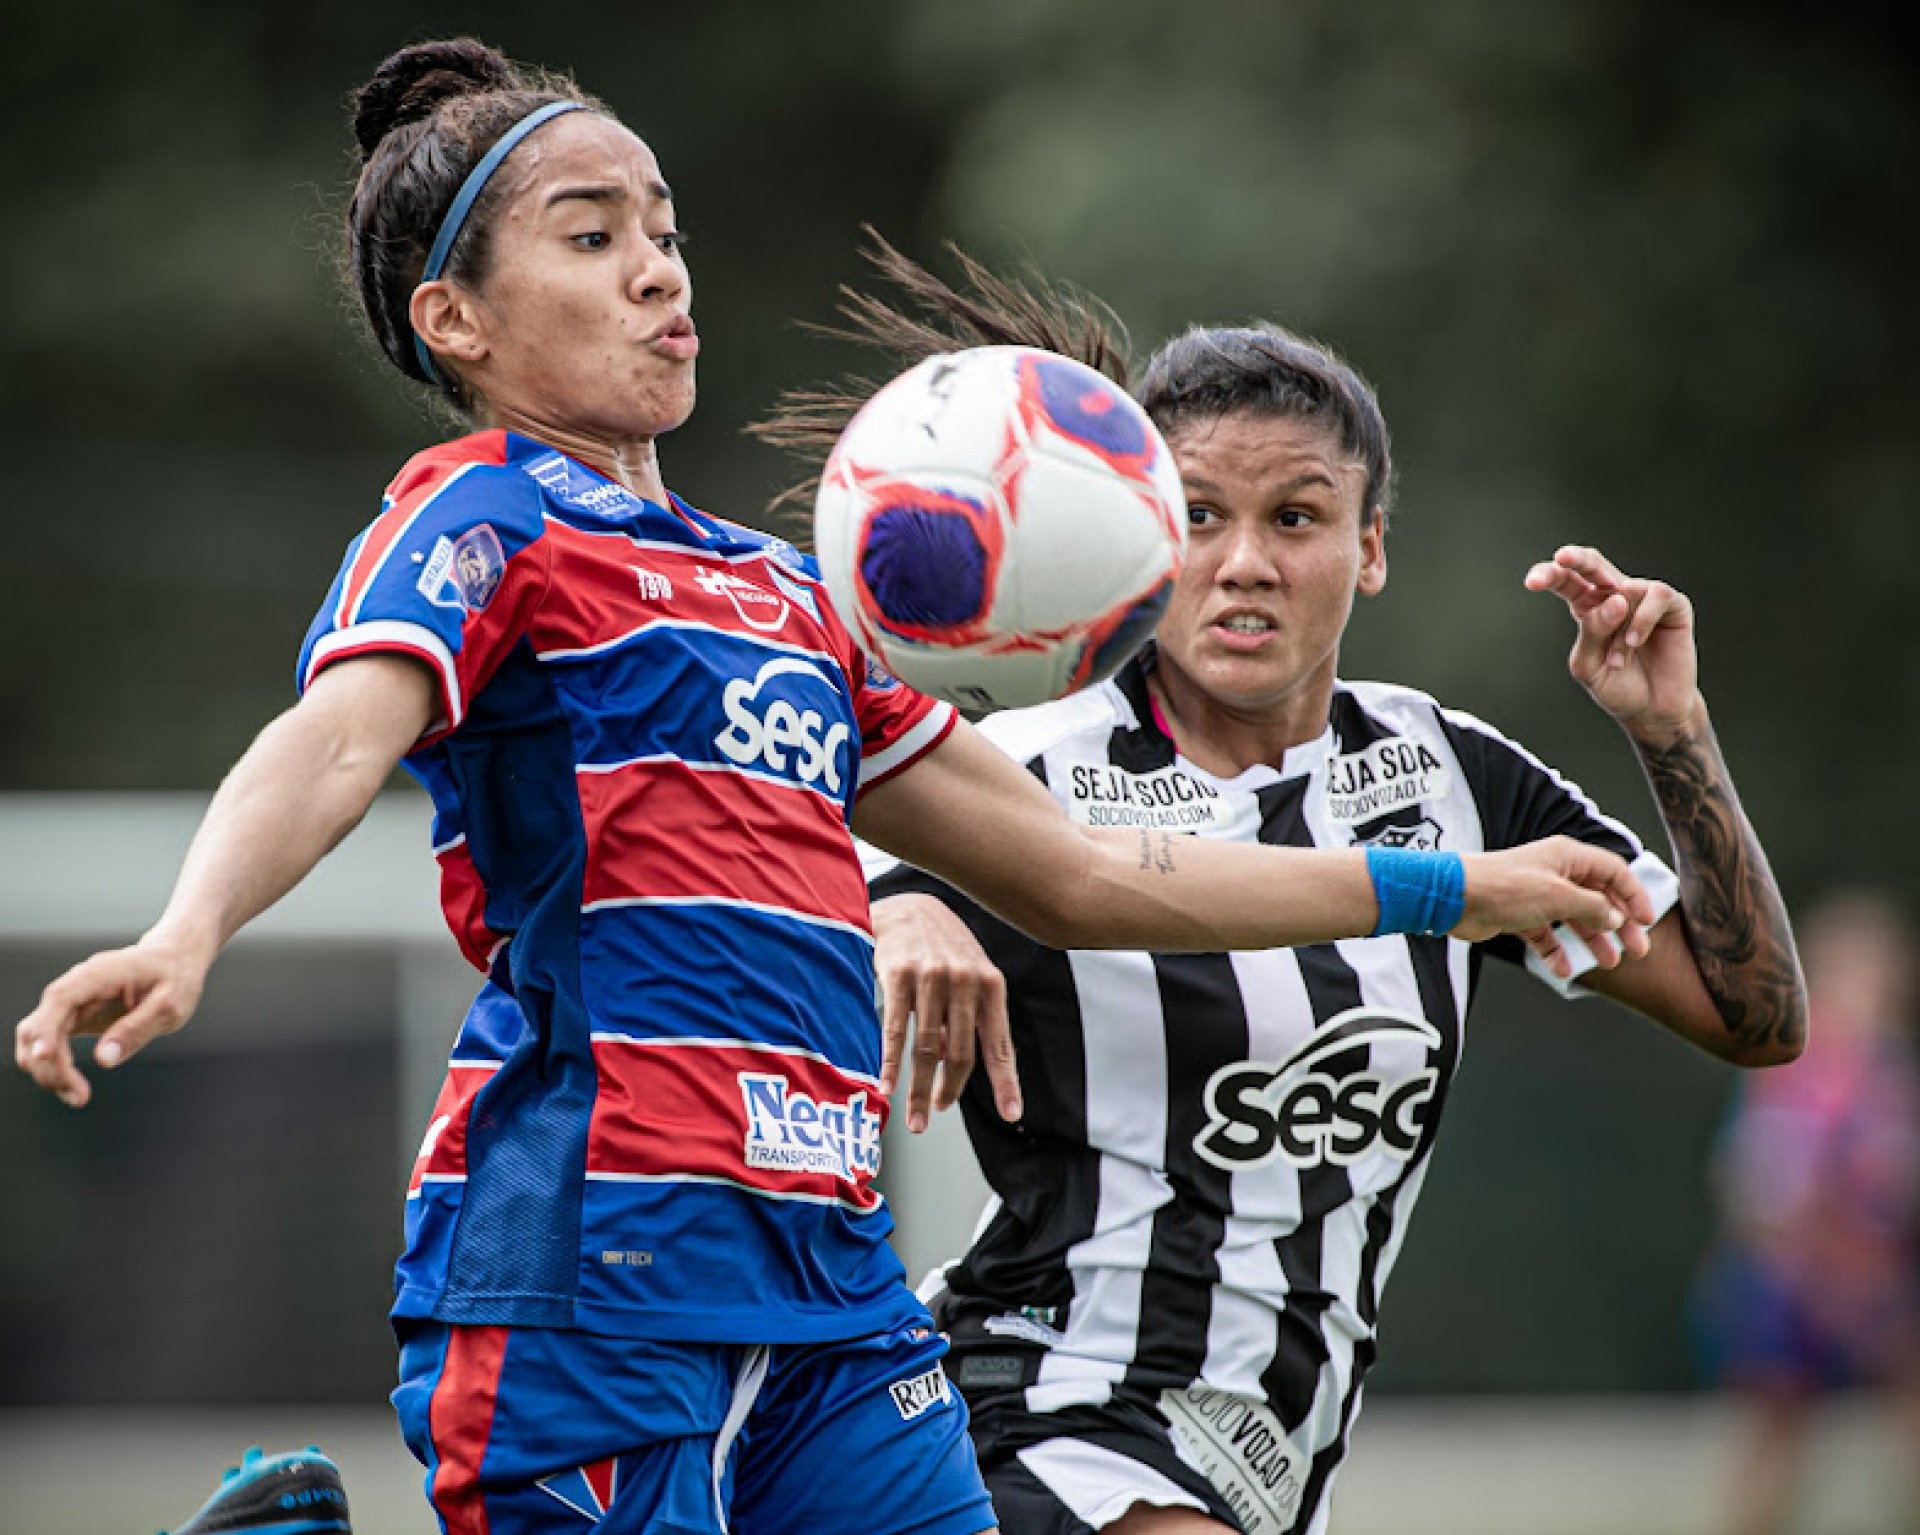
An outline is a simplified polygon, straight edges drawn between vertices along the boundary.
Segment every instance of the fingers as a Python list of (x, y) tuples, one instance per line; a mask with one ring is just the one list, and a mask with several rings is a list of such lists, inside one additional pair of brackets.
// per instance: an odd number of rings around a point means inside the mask
[[(1016, 1122), (1024, 1112), (1008, 1015), (1004, 977), (996, 970), (956, 976), (933, 966), (918, 973), (914, 980), (911, 1018), (912, 1046), (904, 1051), (908, 1066), (905, 1112), (908, 1131), (918, 1134), (926, 1129), (932, 1113), (944, 1112), (958, 1102), (976, 1066), (983, 1058), (997, 1110), (1007, 1122)], [(887, 1020), (886, 1057), (893, 1069), (883, 1066), (882, 1090), (892, 1095), (908, 1020)]]
[(1567, 941), (1576, 937), (1593, 950), (1595, 962), (1607, 967), (1647, 952), (1654, 913), (1650, 898), (1630, 867), (1615, 853), (1562, 835), (1498, 852), (1468, 856), (1465, 910), (1453, 933), (1472, 942), (1504, 931), (1522, 936), (1557, 975), (1569, 974), (1560, 965), (1578, 968), (1585, 956), (1577, 950), (1567, 954)]
[(131, 1010), (111, 1009), (118, 1022), (108, 1016), (90, 1017), (81, 1032), (92, 1032), (109, 1023), (94, 1049), (94, 1061), (102, 1068), (111, 1069), (131, 1058), (155, 1039), (178, 1028), (190, 1010), (167, 983), (156, 984)]
[(1619, 637), (1619, 643), (1629, 651), (1645, 646), (1660, 627), (1691, 623), (1692, 607), (1689, 599), (1667, 583), (1659, 581), (1642, 582), (1643, 591)]
[(909, 993), (900, 984), (883, 982), (880, 989), (883, 1056), (879, 1084), (881, 1095), (891, 1099), (898, 1082), (900, 1064), (904, 1053), (911, 1008)]
[[(75, 966), (44, 988), (39, 1005), (16, 1027), (16, 1064), (39, 1085), (73, 1107), (82, 1107), (91, 1097), (90, 1085), (78, 1069), (72, 1046), (72, 1036), (124, 1028), (129, 1017), (126, 994), (130, 984), (121, 978), (118, 953), (95, 956)], [(95, 1048), (96, 1063), (109, 1069), (131, 1053), (125, 1036)]]
[(43, 999), (42, 1005), (16, 1026), (15, 1064), (40, 1087), (52, 1093), (72, 1108), (84, 1107), (91, 1095), (91, 1088), (75, 1064), (71, 1043), (72, 1011)]
[(909, 1054), (909, 1072), (907, 1090), (907, 1127), (911, 1133), (921, 1133), (926, 1128), (936, 1077), (948, 1044), (948, 980), (944, 974), (934, 971), (921, 974), (915, 989), (913, 1042)]
[(1535, 573), (1550, 572), (1553, 579), (1574, 581), (1583, 586), (1617, 590), (1630, 584), (1630, 578), (1596, 548), (1590, 546), (1566, 545), (1556, 550), (1551, 560), (1537, 564), (1530, 570), (1527, 584), (1533, 588)]
[(1530, 930), (1520, 935), (1526, 943), (1556, 977), (1565, 980), (1572, 978), (1572, 960), (1559, 941), (1557, 932), (1553, 927), (1547, 926)]
[(1565, 602), (1582, 630), (1573, 655), (1576, 669), (1620, 668), (1664, 626), (1690, 625), (1693, 617), (1690, 599), (1665, 582), (1629, 577), (1595, 548), (1569, 545), (1557, 550), (1552, 560), (1530, 566), (1524, 581), (1529, 590), (1557, 593)]
[(936, 898), (908, 894), (875, 903), (876, 960), (884, 998), (881, 1090), (892, 1098), (904, 1061), (907, 1078), (905, 1111), (908, 1131), (918, 1134), (926, 1128), (931, 1112), (947, 1109), (959, 1100), (982, 1050), (986, 1053), (988, 1075), (997, 1107), (1009, 1119), (1019, 1118), (1021, 1105), (1006, 1006), (1005, 980), (963, 922)]
[(1575, 842), (1574, 846), (1582, 851), (1589, 861), (1583, 883), (1598, 884), (1629, 926), (1637, 926), (1643, 931), (1654, 924), (1657, 914), (1651, 897), (1638, 877), (1624, 859), (1606, 850)]
[(1556, 924), (1550, 927), (1532, 930), (1520, 935), (1556, 978), (1571, 981), (1578, 970), (1588, 968), (1579, 961), (1590, 958), (1593, 968), (1608, 970), (1615, 968), (1624, 958), (1623, 934), (1629, 930), (1625, 928), (1615, 932), (1581, 932), (1575, 924)]
[(976, 1026), (979, 1056), (984, 1064), (999, 1116), (1007, 1123), (1017, 1123), (1024, 1113), (1015, 1052), (1007, 1009), (1004, 979), (996, 971), (983, 991)]
[(938, 1067), (932, 1102), (936, 1113), (948, 1110), (958, 1099), (975, 1065), (978, 1022), (973, 994), (964, 988), (950, 988), (945, 1013)]
[(1627, 958), (1643, 957), (1651, 947), (1648, 931), (1656, 917), (1651, 898), (1627, 862), (1612, 852), (1570, 839), (1563, 850), (1567, 875), (1605, 904), (1570, 917), (1564, 924), (1582, 939), (1598, 967), (1610, 970)]

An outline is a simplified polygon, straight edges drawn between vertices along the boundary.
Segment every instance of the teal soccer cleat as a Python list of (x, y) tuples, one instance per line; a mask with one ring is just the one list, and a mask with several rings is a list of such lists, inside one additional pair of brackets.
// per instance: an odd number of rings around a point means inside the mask
[(219, 1487), (204, 1505), (171, 1535), (222, 1535), (226, 1532), (244, 1532), (248, 1535), (352, 1535), (347, 1500), (339, 1468), (315, 1446), (266, 1457), (258, 1447), (247, 1449), (239, 1467), (228, 1468)]

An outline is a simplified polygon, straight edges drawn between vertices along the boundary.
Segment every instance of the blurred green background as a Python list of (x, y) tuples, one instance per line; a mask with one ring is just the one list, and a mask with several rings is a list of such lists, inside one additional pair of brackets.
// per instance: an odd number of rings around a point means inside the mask
[[(862, 220), (938, 267), (944, 239), (1090, 287), (1118, 307), (1143, 351), (1186, 321), (1270, 316), (1335, 343), (1379, 386), (1396, 439), (1401, 485), (1388, 591), (1357, 616), (1344, 670), (1423, 686), (1514, 733), (1648, 833), (1658, 826), (1626, 745), (1565, 675), (1565, 613), (1520, 589), (1525, 566), (1563, 541), (1592, 542), (1697, 600), (1706, 688), (1748, 807), (1796, 904), (1839, 878), (1873, 877), (1916, 895), (1912, 770), (1920, 649), (1904, 629), (1920, 547), (1920, 318), (1909, 289), (1920, 229), (1920, 107), (1911, 16), (1864, 25), (1849, 8), (1627, 0), (1202, 0), (805, 0), (646, 6), (112, 1), (11, 9), (0, 69), (7, 189), (0, 252), (0, 485), (8, 515), (0, 641), (0, 791), (206, 790), (291, 692), (294, 653), (340, 555), (406, 454), (445, 431), (359, 334), (333, 265), (352, 162), (344, 96), (400, 43), (464, 32), (580, 77), (653, 145), (681, 200), (703, 340), (699, 415), (662, 450), (669, 483), (695, 503), (751, 521), (785, 480), (780, 457), (739, 434), (780, 392), (850, 360), (794, 323), (830, 318), (837, 283), (858, 280)], [(380, 954), (261, 954), (226, 961), (224, 1007), (252, 1017), (260, 1049), (157, 1052), (80, 1116), (0, 1080), (0, 1405), (379, 1401), (392, 1379), (384, 1316), (401, 1166)], [(1492, 978), (1424, 1201), (1385, 1310), (1378, 1392), (1681, 1390), (1693, 1383), (1685, 1298), (1707, 1225), (1703, 1165), (1732, 1076), (1602, 1002), (1564, 1008), (1533, 985)], [(0, 949), (0, 1012), (16, 1019), (72, 950)]]

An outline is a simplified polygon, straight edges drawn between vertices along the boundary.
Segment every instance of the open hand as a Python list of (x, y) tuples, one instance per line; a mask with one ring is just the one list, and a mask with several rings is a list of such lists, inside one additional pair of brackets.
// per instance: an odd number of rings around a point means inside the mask
[(1585, 939), (1601, 968), (1611, 968), (1623, 958), (1645, 956), (1649, 947), (1648, 930), (1656, 918), (1650, 898), (1626, 862), (1615, 853), (1570, 837), (1555, 836), (1501, 851), (1465, 855), (1465, 908), (1451, 935), (1475, 942), (1504, 932), (1522, 935), (1556, 976), (1570, 978), (1573, 966), (1554, 932), (1558, 924)]
[(1595, 548), (1568, 545), (1526, 572), (1527, 590), (1554, 593), (1564, 601), (1578, 628), (1568, 662), (1570, 673), (1636, 740), (1663, 745), (1689, 729), (1700, 707), (1693, 609), (1689, 598), (1664, 582), (1628, 577)]
[(96, 1065), (110, 1069), (135, 1054), (154, 1038), (181, 1028), (197, 1006), (204, 984), (207, 964), (173, 947), (149, 939), (128, 948), (101, 952), (74, 966), (44, 988), (39, 1005), (16, 1026), (16, 1064), (40, 1085), (74, 1108), (83, 1107), (91, 1098), (91, 1086), (74, 1061), (73, 1036), (101, 1034), (93, 1054)]
[(913, 1021), (907, 1100), (907, 1128), (916, 1134), (927, 1128), (929, 1108), (944, 1110), (957, 1101), (977, 1059), (983, 1059), (999, 1113), (1007, 1122), (1017, 1122), (1023, 1111), (1007, 1009), (1005, 980), (966, 925), (941, 902), (931, 896), (913, 894), (889, 897), (875, 904), (876, 966), (882, 997), (883, 1059), (880, 1090), (891, 1098), (908, 1048), (909, 1018)]

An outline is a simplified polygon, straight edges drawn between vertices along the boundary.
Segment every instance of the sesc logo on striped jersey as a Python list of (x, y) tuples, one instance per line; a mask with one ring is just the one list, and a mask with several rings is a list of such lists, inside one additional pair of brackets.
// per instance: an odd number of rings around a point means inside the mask
[(1214, 1072), (1203, 1094), (1210, 1121), (1193, 1142), (1199, 1157), (1229, 1172), (1249, 1171), (1281, 1158), (1296, 1168), (1351, 1165), (1377, 1149), (1404, 1163), (1417, 1150), (1439, 1074), (1430, 1063), (1410, 1072), (1391, 1073), (1371, 1067), (1335, 1076), (1315, 1068), (1333, 1057), (1378, 1043), (1416, 1044), (1423, 1061), (1443, 1043), (1439, 1031), (1421, 1017), (1388, 1009), (1360, 1007), (1339, 1014), (1318, 1028), (1283, 1062), (1239, 1062)]
[(851, 729), (835, 707), (839, 694), (825, 674), (811, 662), (793, 657), (776, 657), (763, 665), (753, 679), (733, 678), (723, 689), (721, 703), (728, 723), (713, 744), (728, 760), (744, 768), (764, 768), (811, 788), (823, 783), (826, 792), (838, 794), (845, 780), (841, 763), (843, 753), (857, 764)]

